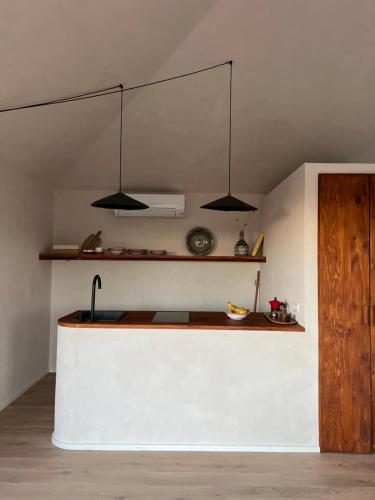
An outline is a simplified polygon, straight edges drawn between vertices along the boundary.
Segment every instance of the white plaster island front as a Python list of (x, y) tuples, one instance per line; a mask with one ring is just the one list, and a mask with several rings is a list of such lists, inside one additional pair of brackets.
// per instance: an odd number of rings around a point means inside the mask
[(116, 323), (76, 323), (73, 314), (59, 320), (58, 331), (56, 402), (53, 442), (58, 447), (75, 450), (194, 450), (219, 451), (319, 451), (315, 417), (311, 411), (311, 401), (315, 396), (313, 382), (306, 377), (308, 356), (296, 357), (296, 342), (301, 353), (301, 343), (308, 354), (312, 342), (299, 324), (294, 327), (277, 327), (268, 322), (260, 313), (251, 315), (242, 322), (229, 321), (223, 313), (190, 313), (189, 324), (152, 324), (152, 312), (128, 312), (121, 321)]

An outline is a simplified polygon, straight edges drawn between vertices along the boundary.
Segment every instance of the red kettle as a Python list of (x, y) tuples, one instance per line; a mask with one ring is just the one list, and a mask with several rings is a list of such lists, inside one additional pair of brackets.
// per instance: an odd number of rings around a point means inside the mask
[(270, 307), (271, 305), (271, 310), (278, 311), (279, 311), (285, 308), (285, 304), (277, 299), (277, 297), (274, 297), (274, 299), (269, 301)]

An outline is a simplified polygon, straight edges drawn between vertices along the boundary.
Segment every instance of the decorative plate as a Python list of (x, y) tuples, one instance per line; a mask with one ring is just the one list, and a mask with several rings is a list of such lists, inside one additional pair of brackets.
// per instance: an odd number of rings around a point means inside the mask
[(189, 231), (186, 237), (186, 245), (188, 249), (192, 254), (201, 256), (210, 254), (213, 249), (215, 245), (215, 238), (213, 234), (208, 229), (201, 227), (196, 227)]

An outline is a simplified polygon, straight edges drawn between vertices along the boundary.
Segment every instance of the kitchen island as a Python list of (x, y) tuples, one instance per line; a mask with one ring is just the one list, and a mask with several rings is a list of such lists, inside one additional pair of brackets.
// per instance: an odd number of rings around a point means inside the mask
[(232, 321), (221, 312), (190, 312), (185, 322), (163, 320), (163, 312), (157, 324), (153, 320), (155, 311), (135, 311), (126, 313), (116, 322), (95, 321), (89, 322), (78, 322), (76, 312), (59, 319), (58, 332), (56, 399), (55, 423), (53, 442), (56, 446), (67, 449), (138, 450), (271, 451), (320, 451), (315, 445), (316, 438), (306, 425), (306, 420), (315, 418), (309, 411), (310, 391), (306, 391), (305, 368), (294, 355), (296, 342), (309, 346), (308, 336), (301, 325), (280, 326), (270, 323), (262, 313), (250, 314), (244, 321)]

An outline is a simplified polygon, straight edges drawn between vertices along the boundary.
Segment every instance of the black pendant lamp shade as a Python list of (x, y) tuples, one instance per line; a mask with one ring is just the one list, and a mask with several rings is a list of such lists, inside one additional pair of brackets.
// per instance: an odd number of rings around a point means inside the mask
[(202, 209), (207, 209), (219, 211), (229, 211), (244, 212), (255, 211), (258, 209), (252, 206), (245, 202), (236, 198), (231, 195), (231, 137), (232, 105), (232, 61), (229, 61), (230, 72), (229, 77), (230, 75), (229, 96), (229, 147), (228, 170), (228, 195), (201, 206)]
[(147, 205), (127, 195), (120, 191), (117, 193), (98, 200), (92, 203), (91, 206), (96, 207), (108, 209), (135, 210), (140, 210), (149, 208)]
[(122, 145), (123, 123), (123, 88), (121, 85), (121, 103), (120, 126), (120, 151), (119, 188), (119, 192), (98, 200), (92, 203), (91, 206), (101, 208), (107, 209), (130, 210), (141, 210), (149, 208), (147, 205), (129, 196), (122, 192)]
[(221, 211), (242, 211), (240, 212), (256, 211), (256, 208), (232, 196), (232, 195), (228, 194), (227, 196), (223, 197), (201, 206), (201, 208), (214, 210)]

